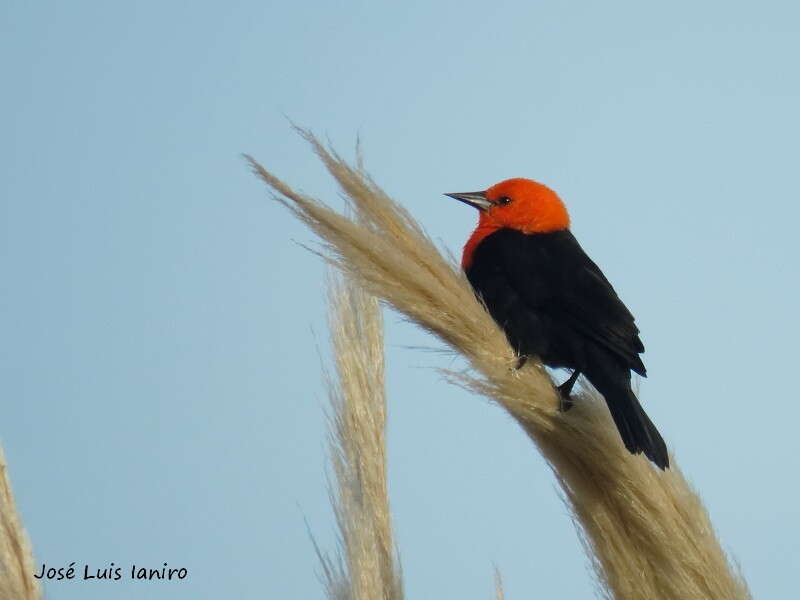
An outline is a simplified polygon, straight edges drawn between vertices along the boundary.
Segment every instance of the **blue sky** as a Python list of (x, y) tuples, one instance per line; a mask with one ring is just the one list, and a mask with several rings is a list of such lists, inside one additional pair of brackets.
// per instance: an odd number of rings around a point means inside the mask
[[(726, 548), (734, 554), (757, 597), (779, 597), (792, 587), (798, 566), (798, 407), (793, 377), (798, 331), (797, 259), (800, 13), (794, 3), (498, 2), (193, 3), (9, 2), (0, 6), (0, 63), (5, 77), (0, 102), (0, 212), (2, 438), (17, 498), (40, 564), (186, 566), (191, 574), (184, 582), (51, 582), (45, 587), (49, 598), (322, 598), (315, 557), (305, 522), (323, 547), (334, 547), (333, 522), (326, 491), (325, 395), (320, 364), (327, 361), (323, 268), (301, 245), (314, 238), (268, 197), (239, 157), (245, 151), (297, 187), (339, 205), (337, 191), (285, 117), (328, 137), (345, 154), (362, 138), (367, 168), (379, 183), (412, 211), (443, 247), (458, 253), (476, 216), (441, 193), (477, 189), (514, 175), (538, 179), (557, 190), (570, 208), (575, 233), (637, 316), (650, 377), (641, 383), (641, 399), (704, 499)], [(408, 347), (440, 345), (391, 312), (387, 314), (390, 486), (408, 597), (491, 597), (493, 564), (503, 572), (509, 597), (590, 598), (594, 584), (551, 475), (517, 427), (500, 410), (443, 382), (434, 367), (461, 365), (458, 359)]]

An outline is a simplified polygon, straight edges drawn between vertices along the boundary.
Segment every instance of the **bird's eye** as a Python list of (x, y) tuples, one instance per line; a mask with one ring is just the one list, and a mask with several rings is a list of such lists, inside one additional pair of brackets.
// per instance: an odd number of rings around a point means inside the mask
[(512, 200), (510, 197), (505, 196), (498, 198), (497, 204), (501, 206), (509, 204)]

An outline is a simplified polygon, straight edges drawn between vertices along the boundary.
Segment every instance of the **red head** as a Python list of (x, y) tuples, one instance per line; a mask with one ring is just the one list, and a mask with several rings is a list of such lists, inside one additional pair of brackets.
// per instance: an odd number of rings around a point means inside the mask
[(465, 246), (461, 265), (466, 269), (471, 263), (472, 254), (480, 241), (498, 229), (505, 228), (516, 229), (527, 234), (545, 233), (569, 228), (570, 223), (568, 214), (564, 205), (556, 193), (544, 185), (528, 179), (520, 178), (512, 178), (501, 182), (481, 192), (445, 194), (479, 209), (479, 224)]

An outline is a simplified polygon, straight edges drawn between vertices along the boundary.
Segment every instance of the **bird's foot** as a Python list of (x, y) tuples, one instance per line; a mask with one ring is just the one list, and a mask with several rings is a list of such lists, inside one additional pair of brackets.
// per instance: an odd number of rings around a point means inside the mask
[(558, 393), (559, 391), (560, 401), (559, 408), (561, 412), (566, 412), (573, 407), (574, 403), (570, 395), (573, 387), (580, 374), (579, 370), (574, 370), (571, 376), (563, 383), (557, 387)]
[(569, 393), (562, 391), (561, 386), (558, 386), (559, 396), (560, 399), (559, 404), (559, 408), (560, 412), (566, 412), (574, 406), (574, 402), (571, 397)]

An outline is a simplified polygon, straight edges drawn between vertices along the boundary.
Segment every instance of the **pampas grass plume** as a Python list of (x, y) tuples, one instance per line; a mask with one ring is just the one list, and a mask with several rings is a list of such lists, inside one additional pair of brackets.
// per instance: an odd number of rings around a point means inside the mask
[[(503, 334), (474, 295), (458, 265), (443, 256), (413, 216), (381, 190), (360, 165), (351, 166), (334, 151), (323, 146), (311, 133), (300, 130), (343, 192), (353, 216), (335, 210), (319, 200), (295, 191), (251, 158), (249, 163), (277, 200), (320, 237), (325, 247), (320, 251), (326, 260), (468, 360), (471, 371), (447, 373), (450, 380), (495, 402), (516, 420), (551, 466), (593, 564), (603, 595), (618, 600), (744, 600), (750, 598), (747, 586), (722, 549), (701, 500), (682, 473), (675, 458), (671, 457), (672, 468), (665, 472), (656, 471), (643, 456), (631, 456), (623, 446), (601, 398), (584, 389), (569, 413), (559, 413), (557, 396), (546, 370), (534, 360), (518, 371), (512, 368), (515, 358)], [(388, 567), (388, 537), (373, 542), (381, 555), (374, 569), (383, 574)], [(380, 574), (380, 582), (390, 575)]]

